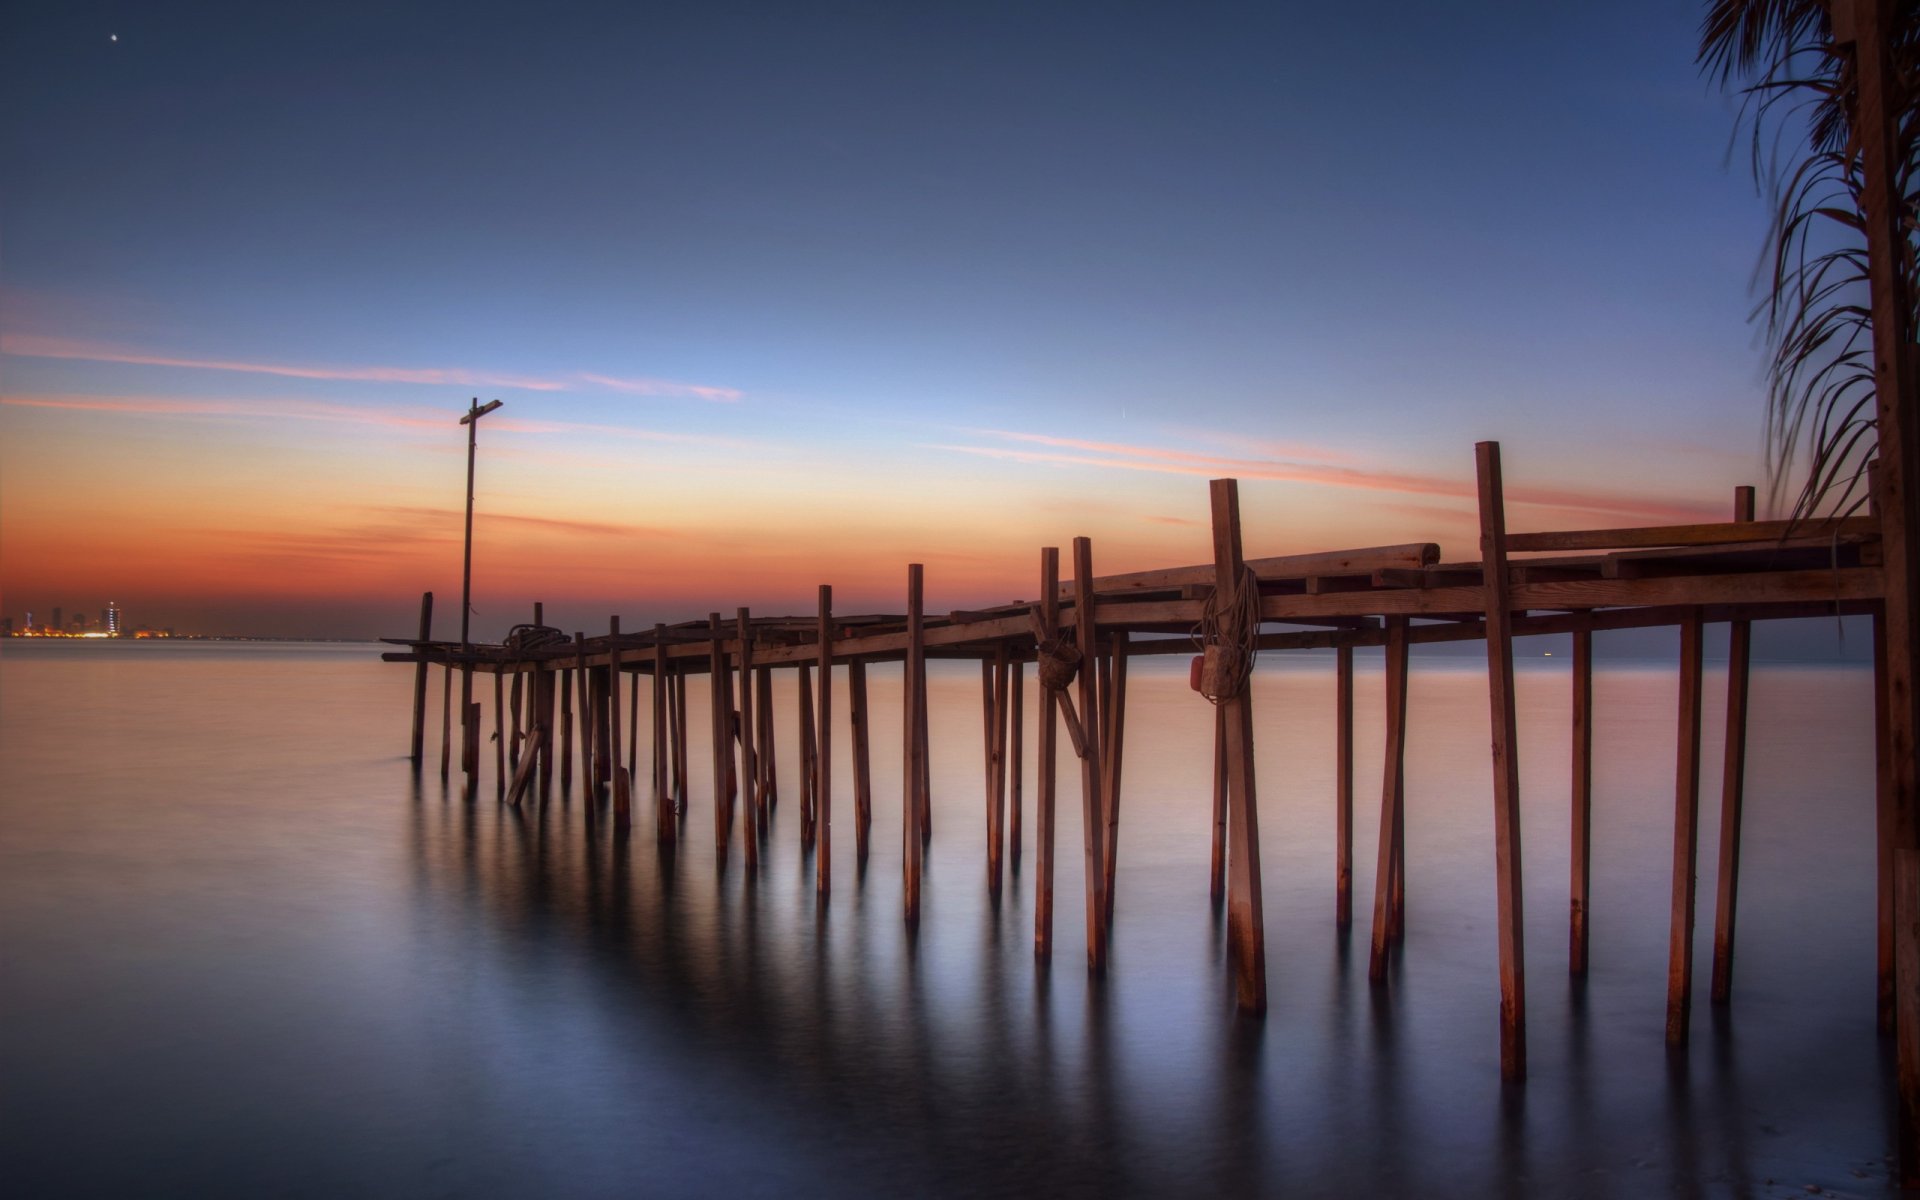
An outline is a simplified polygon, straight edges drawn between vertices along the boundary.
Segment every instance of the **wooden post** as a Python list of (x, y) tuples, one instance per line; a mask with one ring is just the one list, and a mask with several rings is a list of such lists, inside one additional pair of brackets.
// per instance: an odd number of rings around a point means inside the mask
[[(416, 664), (410, 748), (410, 760), (417, 773), (423, 759), (424, 727), (429, 663), (422, 657)], [(418, 637), (419, 642), (424, 643), (430, 640), (433, 602), (433, 592), (423, 592)]]
[(640, 672), (635, 670), (629, 680), (628, 715), (628, 727), (626, 749), (626, 766), (629, 779), (637, 782), (637, 749), (639, 733)]
[(449, 663), (443, 668), (442, 729), (440, 776), (443, 784), (449, 780), (451, 752), (452, 667)]
[(820, 585), (818, 592), (818, 643), (819, 667), (817, 720), (819, 733), (816, 754), (815, 814), (816, 832), (816, 892), (822, 898), (829, 896), (831, 877), (831, 749), (832, 745), (831, 714), (833, 648), (832, 643), (832, 591), (829, 585)]
[(571, 668), (562, 668), (558, 678), (560, 713), (559, 743), (560, 747), (560, 786), (563, 798), (570, 792), (572, 782), (573, 762), (574, 713), (573, 708), (573, 673)]
[(683, 669), (674, 672), (672, 680), (673, 688), (672, 704), (670, 709), (673, 725), (673, 755), (675, 808), (677, 814), (684, 814), (688, 811), (690, 796), (690, 760), (689, 745), (690, 733), (688, 707), (688, 672)]
[(522, 728), (524, 704), (524, 671), (514, 671), (510, 682), (508, 710), (510, 718), (510, 729), (507, 744), (507, 764), (516, 771), (521, 758), (523, 738)]
[(1008, 846), (1013, 869), (1017, 873), (1021, 857), (1022, 825), (1022, 805), (1024, 781), (1023, 749), (1024, 741), (1024, 658), (1015, 658), (1010, 665), (1009, 759), (1008, 768), (1009, 809)]
[(1896, 827), (1888, 733), (1887, 654), (1886, 622), (1883, 609), (1873, 615), (1874, 670), (1876, 737), (1876, 889), (1877, 895), (1876, 964), (1877, 1026), (1883, 1034), (1895, 1033), (1896, 1005), (1896, 964), (1894, 896), (1896, 886), (1894, 863)]
[(853, 763), (856, 851), (857, 869), (864, 870), (868, 855), (871, 818), (871, 772), (866, 669), (865, 661), (855, 658), (848, 662), (849, 715)]
[[(1227, 932), (1229, 953), (1234, 960), (1238, 1008), (1249, 1015), (1263, 1015), (1266, 1008), (1265, 948), (1259, 832), (1254, 764), (1250, 678), (1235, 695), (1219, 698), (1218, 705), (1224, 712), (1224, 744), (1228, 789), (1228, 859)], [(1243, 557), (1236, 479), (1211, 480), (1210, 493), (1216, 588), (1250, 586)]]
[[(1058, 692), (1046, 684), (1045, 665), (1037, 666), (1039, 710), (1036, 731), (1036, 806), (1035, 953), (1037, 961), (1050, 963), (1054, 913), (1054, 875)], [(1041, 627), (1049, 638), (1059, 636), (1059, 550), (1049, 546), (1041, 551)]]
[(923, 842), (920, 831), (919, 791), (922, 778), (918, 761), (920, 749), (918, 707), (925, 697), (917, 683), (924, 668), (923, 569), (922, 564), (909, 564), (908, 569), (907, 602), (907, 645), (903, 668), (903, 774), (902, 801), (904, 918), (909, 929), (916, 929), (919, 921)]
[(479, 748), (479, 738), (483, 719), (481, 702), (475, 701), (467, 706), (464, 727), (465, 745), (463, 751), (464, 760), (472, 765), (466, 775), (464, 794), (469, 801), (477, 799)]
[(817, 741), (811, 664), (801, 662), (796, 667), (798, 736), (800, 761), (800, 794), (802, 849), (806, 851), (813, 849), (816, 834), (815, 821), (815, 800), (817, 785)]
[[(1747, 730), (1750, 641), (1750, 621), (1730, 621), (1721, 821), (1719, 834), (1715, 937), (1710, 1002), (1725, 1005), (1730, 995), (1736, 918)], [(1734, 521), (1754, 521), (1754, 488), (1744, 485), (1736, 489)]]
[(1903, 1190), (1917, 1185), (1909, 1166), (1920, 1161), (1920, 1142), (1915, 1139), (1920, 1130), (1920, 1080), (1907, 1067), (1920, 1060), (1920, 851), (1901, 846), (1895, 854), (1896, 969), (1899, 982), (1897, 994), (1896, 1035), (1898, 1126), (1897, 1136)]
[(1226, 885), (1228, 780), (1226, 753), (1226, 722), (1224, 710), (1216, 705), (1214, 709), (1214, 750), (1211, 783), (1212, 833), (1210, 885), (1210, 899), (1217, 906), (1224, 902)]
[(721, 647), (721, 625), (719, 612), (712, 612), (709, 618), (709, 646), (710, 718), (714, 799), (714, 833), (717, 865), (725, 866), (730, 838), (730, 807), (726, 791), (728, 761), (731, 756), (727, 726), (731, 715), (725, 708), (725, 690), (723, 684), (725, 669)]
[(1084, 725), (1085, 751), (1081, 758), (1088, 970), (1097, 974), (1105, 971), (1106, 957), (1104, 878), (1105, 818), (1103, 800), (1100, 702), (1098, 692), (1097, 624), (1092, 588), (1091, 539), (1077, 536), (1073, 543), (1075, 586), (1075, 626), (1082, 667), (1076, 682), (1080, 714)]
[(755, 719), (753, 679), (753, 647), (749, 609), (741, 606), (736, 613), (736, 628), (739, 645), (738, 659), (740, 712), (740, 781), (745, 810), (742, 816), (742, 823), (745, 867), (750, 872), (757, 872), (759, 865), (759, 825), (756, 800), (758, 772), (755, 751)]
[(504, 798), (508, 774), (507, 753), (508, 739), (505, 726), (504, 679), (500, 671), (494, 671), (493, 678), (495, 717), (493, 738), (496, 750), (496, 790), (498, 798)]
[(610, 618), (607, 677), (608, 731), (608, 758), (612, 779), (615, 826), (616, 831), (625, 832), (631, 828), (631, 781), (622, 762), (620, 745), (621, 731), (621, 658), (619, 644), (620, 627), (618, 615)]
[(1385, 749), (1369, 973), (1370, 982), (1377, 985), (1386, 982), (1389, 949), (1393, 939), (1393, 883), (1399, 871), (1399, 858), (1403, 852), (1404, 759), (1408, 670), (1408, 622), (1405, 616), (1389, 616), (1386, 621), (1386, 642), (1384, 658), (1385, 698)]
[(1114, 918), (1120, 809), (1122, 792), (1129, 643), (1127, 630), (1114, 630), (1109, 637), (1110, 682), (1103, 712), (1106, 726), (1104, 743), (1105, 761), (1103, 774), (1105, 821), (1103, 872), (1103, 930), (1110, 937)]
[(1005, 841), (1006, 761), (1008, 739), (1009, 675), (1009, 657), (1006, 645), (1001, 642), (989, 667), (990, 683), (987, 706), (991, 714), (987, 752), (989, 769), (987, 822), (988, 842), (987, 868), (989, 892), (996, 899), (1001, 895)]
[(1336, 650), (1336, 926), (1343, 929), (1349, 927), (1352, 921), (1353, 789), (1353, 647), (1342, 643)]
[[(542, 734), (539, 770), (539, 793), (542, 805), (551, 802), (555, 770), (556, 746), (556, 686), (563, 681), (562, 670), (544, 662), (538, 668), (535, 677), (538, 683), (539, 709), (539, 730)], [(559, 742), (559, 747), (564, 753), (565, 744)]]
[(1701, 724), (1702, 623), (1697, 611), (1682, 623), (1677, 750), (1677, 769), (1666, 1039), (1670, 1048), (1684, 1047), (1688, 1038), (1691, 1000), (1697, 842)]
[(1592, 744), (1592, 630), (1589, 616), (1572, 633), (1571, 830), (1569, 934), (1569, 970), (1573, 976), (1584, 976), (1588, 970), (1591, 843)]
[(756, 667), (757, 713), (762, 728), (758, 758), (763, 777), (759, 818), (759, 830), (763, 835), (770, 824), (777, 799), (776, 725), (774, 715), (771, 667)]
[(669, 686), (664, 624), (656, 623), (654, 627), (651, 728), (651, 766), (653, 799), (656, 810), (656, 836), (660, 844), (671, 844), (677, 840), (677, 824), (674, 818), (674, 806), (671, 799), (668, 766), (669, 753), (668, 730)]
[(1526, 1075), (1522, 876), (1517, 740), (1512, 657), (1512, 618), (1500, 453), (1498, 442), (1481, 442), (1476, 447), (1483, 582), (1486, 604), (1486, 626), (1494, 779), (1496, 889), (1500, 984), (1501, 1068), (1503, 1081), (1520, 1082)]

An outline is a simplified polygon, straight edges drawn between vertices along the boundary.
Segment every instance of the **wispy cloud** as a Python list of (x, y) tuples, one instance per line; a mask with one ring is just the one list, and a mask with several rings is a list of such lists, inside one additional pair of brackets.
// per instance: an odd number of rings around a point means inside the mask
[[(1421, 475), (1413, 473), (1270, 458), (1236, 458), (1150, 446), (1139, 446), (1007, 431), (980, 430), (981, 435), (1046, 448), (1034, 451), (1013, 446), (936, 444), (925, 447), (1016, 462), (1081, 466), (1162, 473), (1308, 483), (1377, 492), (1465, 499), (1477, 497), (1473, 480)], [(1521, 485), (1506, 488), (1508, 502), (1584, 512), (1681, 521), (1711, 517), (1719, 510), (1692, 503), (1647, 496), (1637, 493)]]
[[(661, 527), (616, 523), (587, 521), (484, 509), (476, 513), (476, 519), (492, 523), (503, 522), (532, 530), (585, 536), (671, 538), (681, 536), (680, 531)], [(464, 515), (459, 509), (425, 506), (361, 506), (363, 511), (404, 522), (411, 526), (434, 530), (456, 528)]]
[(0, 395), (0, 406), (162, 417), (224, 418), (250, 420), (277, 419), (347, 423), (414, 429), (444, 429), (449, 419), (441, 411), (417, 409), (402, 410), (311, 401), (261, 401), (158, 397)]
[(295, 364), (177, 356), (69, 338), (17, 333), (0, 336), (0, 353), (9, 356), (101, 362), (242, 373), (327, 381), (519, 389), (543, 392), (607, 390), (632, 395), (690, 398), (713, 402), (736, 402), (744, 397), (737, 389), (646, 378), (624, 378), (587, 372), (536, 376), (461, 368), (412, 368), (381, 365), (357, 366)]

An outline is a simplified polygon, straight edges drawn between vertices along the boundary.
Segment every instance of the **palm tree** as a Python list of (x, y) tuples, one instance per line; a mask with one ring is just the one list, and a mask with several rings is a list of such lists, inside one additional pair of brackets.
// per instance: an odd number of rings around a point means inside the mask
[[(1750, 134), (1750, 165), (1774, 212), (1765, 253), (1766, 280), (1756, 317), (1764, 316), (1769, 354), (1768, 445), (1771, 488), (1776, 507), (1789, 497), (1796, 518), (1852, 513), (1866, 503), (1864, 471), (1877, 439), (1860, 140), (1853, 121), (1857, 92), (1850, 39), (1843, 36), (1853, 0), (1708, 0), (1697, 59), (1708, 77), (1725, 86), (1738, 86), (1744, 98), (1740, 125)], [(1916, 84), (1920, 84), (1920, 0), (1886, 0), (1892, 17), (1887, 42), (1891, 64), (1894, 187), (1900, 201), (1901, 252), (1897, 262), (1903, 345), (1916, 329), (1916, 214), (1920, 214), (1916, 152), (1920, 150), (1920, 113), (1915, 112)]]

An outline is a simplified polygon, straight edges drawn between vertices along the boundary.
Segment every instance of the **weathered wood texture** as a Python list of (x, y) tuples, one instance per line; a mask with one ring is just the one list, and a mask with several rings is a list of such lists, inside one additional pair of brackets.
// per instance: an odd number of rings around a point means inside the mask
[[(1751, 623), (1737, 620), (1729, 625), (1721, 813), (1718, 844), (1714, 953), (1709, 998), (1713, 1004), (1727, 1004), (1731, 992), (1740, 860), (1740, 840), (1743, 821)], [(1754, 489), (1743, 486), (1736, 491), (1735, 520), (1749, 522), (1754, 518)]]
[(1702, 623), (1697, 618), (1681, 625), (1679, 708), (1677, 729), (1675, 828), (1673, 852), (1666, 1041), (1671, 1048), (1684, 1047), (1689, 1037), (1692, 988), (1693, 933), (1695, 912), (1702, 685)]
[(1497, 942), (1499, 949), (1501, 1070), (1504, 1081), (1524, 1080), (1526, 1073), (1525, 999), (1518, 752), (1513, 677), (1511, 620), (1514, 602), (1510, 597), (1501, 463), (1498, 443), (1484, 441), (1476, 446), (1493, 754)]
[[(1252, 705), (1248, 688), (1242, 687), (1237, 693), (1218, 702), (1224, 713), (1224, 756), (1227, 766), (1228, 802), (1228, 870), (1227, 929), (1239, 1010), (1250, 1015), (1264, 1015), (1267, 1001), (1262, 880), (1253, 749)], [(1216, 579), (1238, 587), (1245, 575), (1236, 480), (1220, 479), (1209, 482)]]

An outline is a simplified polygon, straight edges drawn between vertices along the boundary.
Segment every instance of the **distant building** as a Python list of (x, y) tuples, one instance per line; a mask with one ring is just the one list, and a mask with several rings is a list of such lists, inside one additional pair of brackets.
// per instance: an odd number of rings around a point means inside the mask
[(62, 622), (62, 608), (56, 605), (52, 610), (52, 619), (49, 628), (56, 633), (64, 631), (65, 627)]
[(106, 624), (106, 631), (110, 637), (118, 637), (121, 633), (121, 624), (120, 613), (116, 602), (110, 600), (107, 607), (105, 620)]

